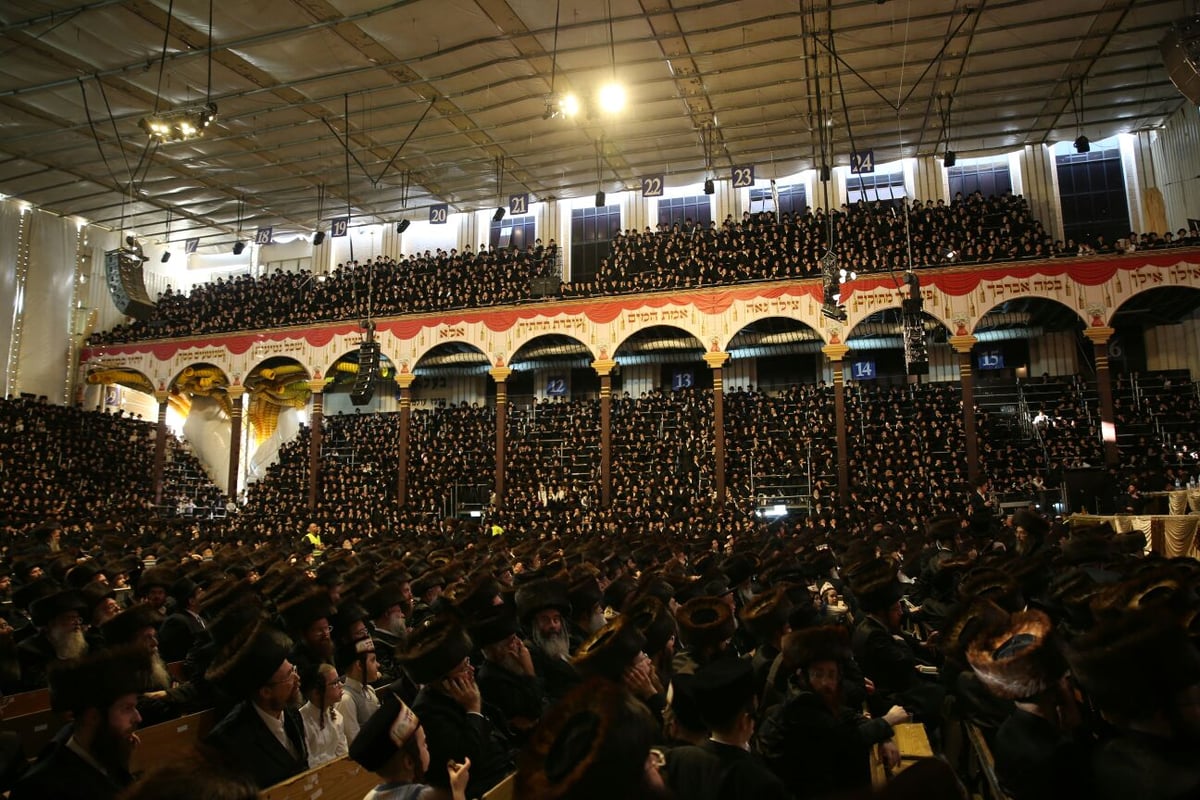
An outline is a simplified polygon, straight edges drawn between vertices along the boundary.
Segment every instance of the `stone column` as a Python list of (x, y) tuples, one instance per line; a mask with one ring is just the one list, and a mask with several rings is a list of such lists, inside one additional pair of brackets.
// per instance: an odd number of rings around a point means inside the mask
[(611, 413), (611, 371), (617, 366), (613, 359), (600, 359), (592, 362), (591, 366), (598, 373), (600, 380), (601, 449), (601, 508), (608, 508), (611, 504), (611, 480), (612, 448)]
[(239, 385), (227, 387), (227, 395), (230, 402), (230, 412), (231, 428), (227, 491), (228, 497), (236, 499), (239, 487), (241, 443), (244, 387)]
[(842, 343), (832, 343), (822, 347), (822, 351), (830, 361), (833, 381), (835, 401), (835, 421), (837, 448), (838, 476), (838, 492), (839, 502), (845, 503), (849, 496), (848, 448), (846, 426), (843, 360), (851, 348)]
[(957, 354), (962, 396), (964, 431), (968, 473), (968, 479), (973, 486), (980, 474), (976, 413), (974, 401), (974, 386), (972, 349), (978, 338), (968, 334), (949, 337), (949, 342)]
[(397, 505), (403, 507), (407, 501), (407, 472), (408, 465), (411, 412), (411, 386), (416, 376), (406, 371), (396, 375), (396, 379), (400, 392), (399, 408), (400, 418), (400, 428), (398, 445), (397, 498)]
[(1110, 326), (1085, 328), (1084, 335), (1093, 342), (1097, 387), (1100, 405), (1101, 435), (1104, 451), (1105, 465), (1110, 466), (1118, 465), (1119, 457), (1116, 436), (1114, 412), (1107, 343), (1115, 331)]
[(496, 510), (504, 510), (506, 441), (507, 394), (506, 381), (511, 374), (512, 370), (506, 367), (496, 367), (489, 370), (489, 374), (496, 382), (496, 445), (495, 490), (494, 488)]
[(169, 394), (167, 391), (157, 391), (153, 394), (158, 403), (158, 410), (153, 468), (154, 505), (161, 506), (163, 499), (163, 477), (165, 465), (167, 430), (166, 420)]
[(723, 400), (723, 365), (729, 358), (728, 352), (714, 351), (706, 352), (703, 359), (713, 371), (713, 391), (714, 409), (713, 424), (714, 428), (715, 490), (715, 500), (718, 507), (723, 507), (726, 498), (725, 475), (725, 446)]
[(315, 511), (318, 503), (320, 476), (320, 461), (323, 421), (323, 391), (325, 384), (325, 380), (319, 377), (309, 382), (312, 401), (312, 407), (310, 423), (309, 479), (308, 506), (309, 511)]

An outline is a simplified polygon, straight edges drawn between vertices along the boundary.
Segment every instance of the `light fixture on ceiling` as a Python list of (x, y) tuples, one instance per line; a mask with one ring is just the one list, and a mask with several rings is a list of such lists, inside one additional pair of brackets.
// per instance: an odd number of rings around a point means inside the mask
[(598, 93), (598, 99), (599, 109), (603, 112), (609, 114), (619, 113), (625, 107), (625, 93), (623, 88), (619, 85), (615, 83), (610, 83), (603, 86)]
[(209, 103), (203, 106), (188, 107), (149, 115), (140, 120), (139, 125), (149, 136), (164, 142), (173, 142), (189, 140), (202, 136), (205, 129), (217, 118), (217, 108), (215, 103)]

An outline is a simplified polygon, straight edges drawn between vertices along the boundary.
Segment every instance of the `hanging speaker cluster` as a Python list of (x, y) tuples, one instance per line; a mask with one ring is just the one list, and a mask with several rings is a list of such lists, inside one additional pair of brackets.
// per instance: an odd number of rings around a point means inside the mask
[(372, 399), (376, 381), (379, 373), (380, 355), (380, 344), (372, 339), (361, 342), (357, 355), (358, 372), (350, 394), (352, 405), (359, 406), (367, 405)]

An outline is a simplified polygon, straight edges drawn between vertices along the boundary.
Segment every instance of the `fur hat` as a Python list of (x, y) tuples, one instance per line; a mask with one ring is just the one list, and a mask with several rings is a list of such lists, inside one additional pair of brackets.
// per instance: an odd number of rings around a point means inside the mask
[(360, 728), (349, 748), (349, 757), (365, 769), (374, 772), (383, 768), (415, 732), (420, 723), (415, 713), (391, 692), (383, 696), (380, 707)]
[(528, 744), (518, 757), (513, 797), (543, 800), (604, 800), (608, 798), (636, 796), (645, 779), (645, 762), (658, 735), (657, 726), (645, 707), (619, 686), (599, 678), (592, 678), (575, 687), (551, 709), (532, 733)]
[(1050, 528), (1049, 522), (1040, 515), (1030, 509), (1020, 509), (1012, 514), (1012, 523), (1015, 528), (1023, 528), (1029, 535), (1043, 540), (1049, 532)]
[(414, 682), (420, 685), (430, 684), (440, 680), (453, 671), (469, 656), (473, 648), (471, 640), (457, 619), (448, 614), (444, 613), (430, 618), (410, 632), (405, 645), (397, 651), (396, 658)]
[(1065, 650), (1065, 655), (1077, 680), (1101, 708), (1140, 717), (1162, 708), (1173, 694), (1200, 681), (1200, 655), (1177, 618), (1148, 608), (1130, 611), (1097, 624), (1094, 629), (1072, 640)]
[(542, 610), (551, 609), (558, 610), (565, 618), (570, 616), (571, 608), (566, 588), (560, 581), (547, 579), (532, 582), (522, 586), (515, 592), (515, 603), (519, 618), (524, 625), (528, 626), (533, 617)]
[(29, 606), (29, 611), (35, 625), (45, 628), (56, 616), (73, 611), (83, 614), (87, 611), (87, 605), (79, 591), (72, 589), (57, 592), (44, 596), (32, 601)]
[(381, 616), (394, 606), (403, 606), (405, 602), (400, 582), (390, 581), (382, 584), (362, 597), (362, 604), (371, 615), (373, 619)]
[(665, 604), (654, 596), (645, 596), (633, 604), (624, 614), (636, 625), (645, 638), (644, 651), (653, 656), (663, 649), (671, 637), (677, 633), (676, 623)]
[(623, 614), (602, 627), (579, 647), (571, 662), (582, 676), (596, 675), (614, 681), (621, 681), (625, 669), (633, 664), (645, 645), (645, 638), (635, 623)]
[(133, 646), (107, 648), (82, 658), (53, 664), (47, 674), (52, 710), (59, 712), (71, 712), (78, 716), (87, 708), (106, 709), (119, 698), (129, 694), (139, 694), (153, 688), (150, 655), (144, 648)]
[(66, 581), (69, 587), (79, 589), (88, 584), (97, 575), (103, 572), (103, 566), (91, 560), (80, 563), (69, 571), (66, 576)]
[(978, 636), (995, 631), (1008, 623), (1008, 613), (994, 602), (987, 599), (976, 599), (960, 605), (956, 612), (951, 616), (945, 628), (941, 642), (941, 649), (947, 658), (955, 659), (961, 664), (966, 664), (966, 649)]
[(138, 603), (119, 613), (99, 627), (107, 645), (114, 646), (134, 643), (141, 632), (147, 628), (158, 629), (164, 619), (156, 609), (144, 603)]
[(1007, 571), (991, 568), (980, 568), (965, 576), (959, 585), (958, 591), (961, 599), (968, 602), (973, 599), (986, 599), (991, 600), (1011, 613), (1021, 610), (1025, 605), (1018, 582)]
[(327, 592), (323, 590), (314, 590), (293, 598), (279, 606), (277, 610), (288, 631), (295, 635), (303, 632), (320, 619), (329, 619), (334, 611)]
[(1006, 700), (1022, 700), (1033, 697), (1053, 685), (1066, 671), (1066, 666), (1053, 641), (1053, 627), (1049, 616), (1039, 610), (1029, 610), (1012, 614), (1002, 628), (985, 631), (967, 646), (967, 659), (973, 670), (987, 689), (998, 698)]
[(235, 635), (220, 648), (205, 675), (206, 679), (236, 699), (249, 699), (256, 691), (267, 683), (288, 657), (293, 643), (288, 637), (261, 619), (245, 630), (244, 635)]
[(143, 598), (151, 588), (160, 587), (168, 591), (175, 579), (170, 569), (166, 567), (152, 567), (144, 570), (138, 580), (135, 595)]
[(720, 567), (721, 571), (726, 577), (730, 586), (735, 587), (751, 579), (758, 569), (758, 563), (756, 558), (747, 554), (735, 554), (726, 559)]
[(458, 585), (446, 593), (446, 599), (459, 615), (464, 619), (469, 619), (493, 606), (495, 598), (501, 595), (502, 586), (492, 575), (485, 573), (479, 573), (471, 580)]
[(740, 616), (748, 631), (758, 642), (767, 642), (787, 624), (792, 606), (785, 587), (780, 586), (757, 597), (742, 609)]
[(446, 579), (444, 573), (436, 569), (432, 569), (427, 571), (414, 580), (411, 585), (412, 591), (415, 597), (420, 598), (430, 590), (436, 587), (444, 587), (446, 584)]
[(851, 583), (851, 590), (859, 605), (868, 613), (886, 610), (903, 595), (903, 588), (897, 579), (895, 565), (884, 559), (876, 559), (865, 565), (855, 573)]
[(735, 624), (732, 610), (724, 600), (714, 597), (702, 596), (691, 599), (677, 610), (677, 620), (682, 640), (689, 648), (698, 649), (719, 644), (733, 637), (735, 630)]
[(187, 577), (181, 577), (171, 584), (169, 590), (169, 594), (175, 601), (177, 608), (181, 609), (186, 608), (188, 602), (196, 592), (202, 588), (201, 584)]
[(491, 608), (477, 615), (467, 623), (470, 637), (473, 643), (481, 648), (504, 641), (510, 637), (520, 629), (514, 609), (506, 605), (499, 605)]
[(574, 613), (583, 614), (602, 602), (604, 597), (597, 580), (594, 576), (585, 575), (571, 585), (568, 592), (568, 601)]
[(851, 656), (849, 637), (845, 628), (837, 625), (826, 625), (789, 633), (783, 637), (781, 650), (785, 664), (794, 670), (803, 668), (820, 661), (835, 661), (844, 664)]
[(928, 522), (926, 526), (926, 531), (929, 539), (933, 541), (953, 541), (963, 529), (960, 518), (956, 517), (943, 517)]

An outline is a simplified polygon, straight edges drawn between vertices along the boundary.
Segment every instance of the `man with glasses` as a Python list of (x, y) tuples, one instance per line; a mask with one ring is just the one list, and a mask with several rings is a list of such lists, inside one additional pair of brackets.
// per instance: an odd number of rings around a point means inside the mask
[(235, 636), (216, 656), (205, 677), (240, 702), (212, 729), (205, 742), (220, 752), (256, 783), (261, 791), (308, 769), (308, 758), (302, 719), (296, 709), (300, 701), (300, 682), (297, 669), (288, 659), (290, 640), (265, 622), (257, 622), (242, 635)]

